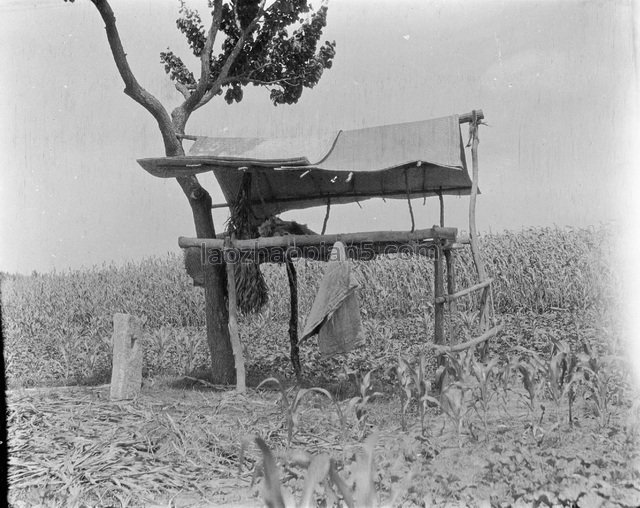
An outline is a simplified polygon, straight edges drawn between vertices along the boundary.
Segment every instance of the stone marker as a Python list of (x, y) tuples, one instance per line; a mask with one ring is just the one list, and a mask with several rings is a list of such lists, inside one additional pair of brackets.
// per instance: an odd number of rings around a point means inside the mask
[(142, 365), (143, 361), (141, 340), (143, 320), (131, 315), (118, 313), (114, 317), (114, 329), (112, 341), (113, 347), (113, 357), (112, 376), (110, 390), (110, 400), (132, 399), (140, 393), (142, 381)]

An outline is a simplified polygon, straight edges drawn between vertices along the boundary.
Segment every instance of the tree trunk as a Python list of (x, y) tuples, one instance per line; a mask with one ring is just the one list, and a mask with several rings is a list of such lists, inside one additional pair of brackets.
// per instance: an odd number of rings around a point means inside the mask
[[(209, 83), (210, 73), (209, 60), (214, 39), (210, 32), (202, 57), (203, 73), (196, 90), (183, 105), (174, 109), (174, 115), (170, 116), (157, 98), (144, 89), (137, 81), (128, 63), (116, 24), (116, 18), (108, 0), (91, 0), (104, 21), (107, 38), (117, 69), (125, 85), (124, 92), (153, 115), (158, 124), (167, 156), (184, 156), (184, 150), (181, 142), (175, 133), (184, 133), (184, 127), (189, 117), (204, 94)], [(205, 265), (205, 307), (207, 338), (212, 358), (212, 379), (214, 383), (225, 384), (235, 384), (235, 367), (228, 325), (228, 312), (225, 296), (225, 264), (221, 263), (214, 265)], [(197, 238), (215, 238), (215, 232), (211, 210), (211, 197), (194, 176), (176, 178), (188, 200), (192, 209)], [(212, 33), (218, 32), (221, 9), (221, 2), (217, 2), (215, 8), (218, 15), (213, 17)]]
[[(207, 341), (211, 356), (211, 382), (215, 384), (236, 384), (235, 363), (229, 329), (229, 319), (226, 290), (226, 267), (224, 262), (211, 264), (205, 252), (203, 269), (204, 273), (205, 316), (207, 335)], [(216, 234), (212, 216), (212, 201), (210, 195), (200, 184), (195, 176), (176, 178), (191, 206), (197, 238), (215, 238)], [(170, 147), (165, 139), (165, 151), (167, 156), (175, 156), (184, 155), (184, 150), (181, 142), (175, 135), (170, 138), (172, 143), (175, 138), (175, 143)], [(184, 132), (184, 124), (172, 125), (173, 132)], [(183, 117), (180, 122), (186, 122), (188, 117)]]
[[(211, 357), (211, 382), (215, 384), (235, 384), (236, 380), (235, 364), (229, 329), (229, 318), (226, 297), (226, 267), (224, 263), (211, 264), (205, 252), (203, 269), (204, 274), (205, 318), (207, 337), (207, 341)], [(216, 234), (212, 216), (212, 201), (210, 195), (200, 184), (195, 176), (176, 178), (191, 206), (197, 238), (215, 238)], [(165, 139), (165, 151), (167, 156), (175, 156), (184, 155), (184, 151), (181, 141), (175, 136), (167, 136), (170, 142)], [(172, 132), (180, 132), (184, 131), (184, 125), (171, 125)]]
[[(236, 378), (234, 359), (228, 325), (229, 320), (225, 288), (226, 280), (225, 263), (211, 264), (205, 255), (204, 270), (205, 314), (207, 334), (207, 341), (211, 356), (211, 382), (215, 384), (235, 384)], [(200, 187), (187, 195), (192, 209), (196, 232), (198, 238), (215, 238), (215, 231), (211, 211), (211, 198), (204, 188)], [(179, 182), (184, 189), (183, 182)]]
[[(205, 254), (203, 270), (204, 274), (205, 318), (207, 334), (207, 341), (211, 356), (211, 382), (215, 384), (236, 384), (235, 363), (228, 325), (229, 321), (228, 310), (226, 299), (226, 267), (224, 263), (210, 264), (208, 258)], [(215, 238), (216, 234), (212, 216), (212, 201), (210, 195), (200, 184), (195, 176), (176, 178), (191, 206), (197, 238)], [(165, 137), (165, 152), (167, 156), (177, 156), (184, 155), (184, 150), (179, 139), (174, 135)], [(180, 132), (184, 129), (182, 125), (175, 126), (171, 125), (172, 132)]]

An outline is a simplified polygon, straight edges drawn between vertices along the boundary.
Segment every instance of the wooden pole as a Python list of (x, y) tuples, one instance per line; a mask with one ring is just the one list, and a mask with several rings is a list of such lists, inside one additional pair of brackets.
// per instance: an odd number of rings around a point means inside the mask
[[(444, 290), (444, 282), (443, 275), (444, 267), (443, 250), (441, 244), (436, 244), (436, 249), (434, 263), (434, 346), (443, 346), (445, 341), (444, 330), (444, 320), (445, 316), (444, 309), (444, 303), (438, 300), (443, 296)], [(444, 366), (446, 359), (443, 354), (437, 355), (437, 367)], [(442, 383), (435, 387), (437, 391), (442, 391)], [(442, 377), (441, 381), (445, 380)]]
[(455, 253), (449, 249), (445, 249), (444, 252), (446, 261), (447, 277), (447, 292), (449, 296), (455, 294)]
[(441, 346), (444, 342), (444, 334), (443, 330), (444, 320), (444, 303), (438, 299), (444, 296), (444, 285), (443, 274), (444, 270), (443, 257), (443, 250), (441, 246), (437, 244), (434, 262), (434, 294), (435, 298), (434, 313), (434, 343)]
[[(451, 295), (455, 293), (455, 252), (447, 248), (444, 252), (446, 262), (447, 284), (447, 295)], [(451, 323), (452, 319), (452, 301), (447, 299), (448, 307), (447, 309), (448, 313), (448, 322), (449, 344), (453, 345), (455, 338), (453, 332), (453, 327)]]
[[(243, 352), (238, 329), (237, 312), (237, 297), (235, 275), (235, 268), (236, 264), (227, 259), (226, 266), (228, 297), (228, 312), (229, 316), (228, 325), (235, 363), (236, 375), (236, 390), (240, 393), (246, 392), (246, 377)], [(227, 244), (230, 246), (230, 239), (226, 239)]]
[[(281, 248), (332, 245), (339, 241), (346, 245), (362, 243), (400, 244), (404, 245), (413, 242), (422, 242), (430, 240), (445, 240), (451, 242), (456, 241), (457, 228), (443, 228), (436, 227), (416, 230), (412, 232), (388, 231), (361, 232), (353, 233), (316, 235), (289, 235), (251, 239), (235, 239), (231, 241), (230, 247), (243, 251), (251, 251), (263, 248)], [(178, 243), (181, 248), (193, 247), (222, 250), (225, 245), (225, 240), (218, 238), (201, 238), (179, 237)]]
[(290, 348), (290, 358), (297, 379), (300, 381), (301, 377), (301, 364), (299, 354), (298, 331), (298, 302), (297, 279), (297, 275), (294, 263), (290, 258), (287, 258), (286, 265), (288, 280), (290, 295), (290, 317), (289, 326)]
[(181, 133), (176, 133), (176, 137), (179, 139), (185, 139), (195, 141), (198, 139), (198, 136), (185, 134)]
[[(472, 157), (472, 185), (469, 208), (469, 232), (472, 254), (480, 282), (484, 282), (487, 278), (478, 243), (476, 224), (476, 204), (478, 188), (478, 150), (479, 140), (478, 131), (480, 120), (478, 112), (474, 110), (471, 115), (470, 124), (471, 147)], [(487, 307), (487, 299), (489, 287), (488, 285), (483, 292), (480, 299), (480, 329), (485, 331), (488, 325)], [(488, 349), (488, 343), (485, 343), (481, 352), (481, 358), (487, 357)]]
[(443, 346), (431, 345), (430, 347), (435, 350), (440, 354), (447, 352), (453, 353), (454, 352), (459, 352), (484, 342), (488, 339), (494, 336), (502, 330), (504, 325), (500, 324), (492, 328), (487, 331), (480, 336), (464, 343), (447, 347), (448, 346)]
[(469, 207), (469, 231), (470, 241), (473, 259), (479, 276), (479, 279), (482, 283), (486, 278), (485, 270), (479, 249), (476, 225), (476, 205), (478, 189), (478, 147), (479, 141), (477, 132), (479, 119), (475, 117), (475, 111), (473, 111), (474, 116), (471, 122), (470, 131), (471, 129), (472, 153), (472, 184)]
[(475, 120), (480, 120), (484, 119), (483, 109), (475, 110), (471, 112), (458, 115), (460, 124), (465, 123), (469, 123)]
[(331, 199), (329, 197), (327, 200), (327, 205), (326, 212), (321, 232), (321, 236), (325, 234), (330, 212)]
[(415, 221), (412, 207), (408, 181), (408, 173), (406, 169), (404, 173), (405, 181), (406, 193), (409, 211), (410, 212), (411, 224), (411, 232), (413, 233), (415, 230)]
[(443, 195), (441, 191), (438, 191), (439, 204), (440, 208), (440, 227), (444, 227), (445, 218), (444, 213), (445, 212), (444, 208), (444, 204)]
[[(449, 292), (449, 294), (444, 296), (437, 301), (439, 302), (448, 302), (453, 301), (461, 297), (483, 288), (485, 288), (493, 282), (493, 278), (489, 278), (482, 282), (466, 288), (457, 292)], [(446, 256), (446, 250), (445, 253)]]
[[(487, 285), (483, 290), (481, 294), (480, 301), (479, 306), (480, 304), (479, 317), (480, 329), (484, 331), (489, 327), (489, 296), (491, 292), (491, 285)], [(485, 361), (486, 357), (488, 356), (489, 350), (489, 342), (485, 341), (480, 351), (480, 357), (481, 361)]]

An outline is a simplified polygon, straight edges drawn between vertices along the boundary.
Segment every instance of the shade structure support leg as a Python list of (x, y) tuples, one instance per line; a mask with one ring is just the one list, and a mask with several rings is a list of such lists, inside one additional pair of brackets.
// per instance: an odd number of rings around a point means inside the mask
[[(484, 265), (480, 251), (476, 226), (476, 203), (478, 191), (479, 168), (478, 159), (478, 147), (479, 143), (478, 130), (482, 118), (475, 109), (471, 114), (471, 120), (469, 124), (469, 142), (471, 146), (472, 158), (472, 185), (469, 206), (469, 232), (472, 255), (478, 276), (480, 282), (484, 282), (487, 278)], [(481, 332), (485, 332), (488, 327), (488, 292), (491, 288), (487, 288), (487, 290), (483, 291), (480, 300), (480, 314), (479, 319)], [(488, 341), (485, 341), (480, 352), (482, 360), (488, 355)]]
[[(444, 253), (446, 265), (447, 283), (447, 293), (450, 295), (456, 293), (455, 284), (455, 253), (450, 249), (444, 249)], [(457, 304), (452, 301), (448, 301), (447, 313), (448, 315), (448, 325), (449, 345), (453, 345), (455, 340), (453, 330), (452, 320)]]
[(404, 173), (405, 181), (406, 193), (408, 206), (411, 220), (411, 232), (413, 233), (415, 230), (415, 220), (412, 206), (411, 202), (411, 198), (408, 179), (408, 174), (406, 169)]
[[(435, 251), (434, 268), (434, 345), (439, 346), (444, 345), (445, 338), (444, 334), (445, 302), (437, 300), (444, 295), (444, 262), (443, 249), (441, 244), (437, 242)], [(442, 353), (437, 356), (437, 366), (440, 367), (444, 366), (446, 358)], [(439, 392), (442, 388), (441, 378), (437, 383), (436, 388)]]
[[(235, 263), (227, 262), (226, 265), (227, 278), (228, 304), (228, 312), (229, 318), (228, 325), (235, 363), (236, 377), (236, 390), (240, 393), (246, 393), (246, 378), (244, 358), (244, 354), (240, 337), (238, 323), (237, 296), (235, 274)], [(226, 249), (230, 249), (230, 242), (228, 238), (226, 241)]]
[(441, 188), (437, 193), (439, 200), (440, 220), (440, 227), (444, 227), (445, 219), (444, 201), (443, 196)]
[(328, 221), (330, 214), (331, 199), (329, 198), (328, 197), (327, 202), (326, 213), (324, 219), (322, 228), (321, 235), (325, 234)]
[(293, 369), (297, 379), (300, 380), (302, 373), (299, 351), (298, 332), (298, 304), (297, 273), (294, 263), (290, 257), (286, 258), (286, 266), (290, 296), (290, 316), (289, 327), (290, 349), (290, 357)]

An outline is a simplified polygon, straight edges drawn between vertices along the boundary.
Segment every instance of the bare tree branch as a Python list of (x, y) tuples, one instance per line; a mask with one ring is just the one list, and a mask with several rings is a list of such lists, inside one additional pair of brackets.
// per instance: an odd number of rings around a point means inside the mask
[(185, 99), (188, 99), (191, 93), (188, 87), (180, 82), (176, 81), (175, 83), (175, 87), (177, 91), (181, 93)]
[(121, 77), (125, 85), (124, 92), (151, 113), (158, 123), (164, 141), (165, 149), (168, 155), (178, 155), (184, 153), (181, 142), (176, 138), (171, 118), (161, 102), (141, 86), (136, 79), (128, 63), (124, 49), (117, 29), (115, 16), (108, 0), (91, 0), (103, 19), (111, 52)]
[(294, 80), (300, 78), (297, 76), (289, 76), (271, 81), (264, 81), (249, 77), (243, 78), (254, 84), (259, 85), (263, 85), (268, 86), (283, 83), (292, 86), (296, 85), (290, 80)]
[[(105, 24), (109, 45), (118, 70), (125, 85), (124, 92), (150, 112), (157, 122), (164, 141), (166, 156), (183, 155), (184, 151), (181, 141), (177, 138), (172, 120), (167, 111), (157, 98), (144, 89), (137, 81), (128, 63), (116, 25), (116, 19), (108, 0), (91, 0), (99, 12)], [(199, 201), (210, 202), (210, 198), (207, 192), (200, 184), (195, 175), (176, 178), (183, 191), (192, 204)], [(203, 237), (208, 237), (215, 233), (210, 215), (204, 214), (198, 214), (194, 213), (194, 217), (197, 234)]]
[(181, 107), (188, 112), (193, 111), (204, 95), (209, 85), (211, 73), (211, 55), (217, 34), (220, 26), (222, 15), (222, 0), (215, 0), (214, 5), (214, 9), (212, 15), (212, 20), (205, 44), (200, 56), (201, 64), (201, 74), (196, 88), (186, 100)]

